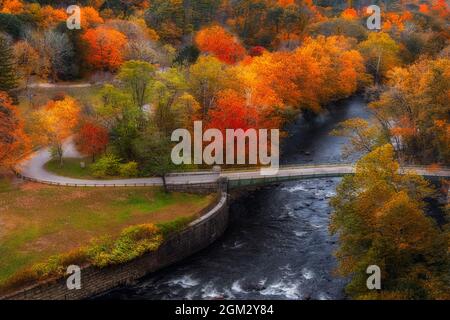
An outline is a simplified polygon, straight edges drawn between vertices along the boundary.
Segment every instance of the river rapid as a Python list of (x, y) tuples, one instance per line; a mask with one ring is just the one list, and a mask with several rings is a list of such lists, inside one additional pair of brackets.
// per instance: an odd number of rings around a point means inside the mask
[[(333, 253), (337, 247), (336, 237), (330, 236), (328, 229), (331, 211), (329, 200), (335, 193), (335, 189), (341, 178), (327, 178), (284, 183), (234, 195), (230, 207), (231, 222), (223, 237), (209, 247), (177, 264), (142, 279), (134, 285), (117, 288), (97, 298), (102, 299), (343, 299), (346, 280), (338, 277), (333, 273), (337, 263)], [(357, 96), (328, 106), (326, 113), (310, 123), (300, 119), (288, 127), (289, 136), (283, 140), (280, 159), (282, 164), (296, 164), (349, 162), (356, 159), (342, 159), (341, 148), (346, 142), (345, 138), (331, 136), (330, 133), (340, 121), (356, 117), (369, 118), (369, 110), (361, 97)]]

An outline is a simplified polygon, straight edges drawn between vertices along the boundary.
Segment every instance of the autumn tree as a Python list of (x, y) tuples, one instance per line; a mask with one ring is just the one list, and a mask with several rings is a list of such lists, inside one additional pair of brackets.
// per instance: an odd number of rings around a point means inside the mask
[(14, 51), (15, 61), (18, 71), (20, 77), (23, 82), (23, 86), (27, 89), (31, 76), (35, 73), (37, 73), (38, 69), (39, 56), (36, 50), (26, 41), (18, 41), (14, 46)]
[[(449, 299), (449, 288), (448, 280), (449, 258), (447, 240), (434, 221), (423, 212), (425, 206), (423, 199), (431, 194), (428, 184), (423, 178), (412, 173), (402, 175), (398, 173), (399, 165), (394, 159), (394, 153), (391, 145), (386, 145), (376, 149), (357, 162), (355, 175), (346, 175), (337, 189), (337, 195), (330, 201), (334, 209), (330, 228), (332, 233), (339, 235), (339, 247), (337, 254), (339, 265), (339, 274), (352, 277), (345, 291), (352, 297), (358, 299)], [(367, 277), (366, 270), (369, 265), (378, 265), (381, 271), (382, 290), (368, 290), (366, 283)]]
[(93, 68), (105, 71), (116, 71), (123, 62), (123, 50), (127, 42), (127, 37), (120, 32), (110, 28), (102, 27), (96, 27), (98, 28), (88, 30), (81, 38), (86, 42), (87, 46), (85, 56), (87, 61)]
[(373, 75), (377, 82), (383, 79), (392, 68), (400, 65), (401, 61), (399, 55), (400, 50), (399, 45), (386, 33), (383, 32), (379, 33), (370, 33), (368, 39), (359, 44), (358, 49), (365, 58), (367, 68), (369, 73)]
[(255, 107), (247, 104), (245, 97), (233, 90), (228, 89), (218, 93), (217, 97), (216, 106), (209, 111), (209, 127), (221, 130), (224, 134), (226, 129), (242, 129), (246, 130), (252, 128), (258, 128), (258, 113)]
[(75, 54), (73, 46), (67, 34), (53, 30), (48, 30), (43, 33), (37, 32), (28, 32), (26, 35), (26, 41), (38, 52), (39, 58), (37, 68), (37, 72), (40, 77), (45, 79), (49, 78), (53, 83), (60, 79), (67, 79), (73, 77), (74, 73), (74, 69), (73, 61)]
[(106, 146), (109, 140), (108, 133), (107, 129), (103, 127), (91, 122), (87, 122), (80, 128), (76, 136), (76, 144), (81, 153), (93, 156), (92, 157), (92, 162), (96, 161), (95, 160), (95, 156), (105, 151)]
[(203, 52), (209, 53), (213, 55), (222, 61), (229, 64), (233, 64), (240, 60), (244, 57), (246, 53), (244, 48), (239, 43), (235, 36), (234, 36), (221, 27), (219, 26), (214, 26), (207, 28), (203, 29), (197, 33), (195, 41), (199, 49)]
[(362, 41), (367, 39), (368, 33), (367, 29), (357, 21), (353, 20), (348, 20), (341, 18), (333, 18), (318, 22), (309, 26), (310, 33), (313, 35), (322, 35), (326, 36), (339, 35), (347, 37), (351, 37), (357, 39), (358, 41)]
[(25, 134), (23, 121), (16, 107), (12, 106), (12, 101), (6, 92), (0, 91), (0, 164), (0, 168), (4, 168), (9, 169), (18, 163), (18, 161), (30, 151), (30, 142), (28, 136)]
[(63, 165), (63, 144), (67, 138), (69, 138), (73, 133), (74, 129), (78, 123), (80, 109), (76, 100), (71, 97), (67, 96), (60, 100), (56, 101), (52, 100), (36, 112), (35, 116), (39, 127), (39, 135), (41, 139), (41, 142), (51, 145), (52, 151), (59, 161), (61, 166)]
[(81, 28), (86, 29), (93, 28), (105, 22), (104, 21), (103, 19), (95, 8), (90, 6), (85, 6), (87, 7), (81, 7), (80, 10)]
[(189, 72), (189, 77), (190, 91), (201, 106), (201, 117), (205, 119), (209, 109), (213, 107), (217, 93), (222, 90), (230, 87), (236, 79), (232, 70), (231, 70), (223, 63), (216, 58), (211, 56), (201, 56), (195, 64), (190, 67)]
[(2, 13), (13, 14), (19, 14), (23, 13), (24, 9), (24, 5), (22, 1), (20, 0), (3, 0), (2, 3), (0, 12)]
[[(184, 2), (176, 0), (153, 0), (149, 8), (145, 14), (145, 21), (150, 28), (155, 29), (162, 40), (175, 44), (180, 43), (183, 35), (187, 30), (188, 24), (186, 23), (185, 14)], [(185, 5), (189, 5), (187, 1)]]
[(255, 57), (247, 63), (242, 63), (235, 68), (235, 73), (241, 84), (240, 87), (246, 91), (250, 104), (266, 109), (266, 113), (270, 114), (277, 108), (286, 109), (290, 107), (308, 113), (316, 114), (320, 112), (322, 105), (351, 95), (359, 88), (360, 84), (365, 78), (363, 59), (357, 51), (352, 49), (352, 40), (339, 36), (326, 37), (320, 36), (314, 39), (307, 39), (302, 46), (291, 52), (266, 52), (261, 56)]
[(434, 163), (449, 164), (450, 158), (449, 147), (450, 111), (448, 101), (448, 93), (450, 89), (450, 60), (446, 58), (433, 60), (422, 60), (406, 68), (396, 68), (390, 73), (386, 89), (378, 101), (373, 102), (370, 106), (386, 134), (394, 143), (395, 149), (400, 160), (405, 162), (425, 164)]
[(348, 157), (352, 155), (364, 153), (369, 153), (377, 147), (388, 142), (385, 136), (383, 136), (382, 132), (377, 125), (371, 124), (367, 120), (359, 118), (352, 118), (340, 123), (337, 128), (332, 131), (332, 135), (344, 137), (349, 139), (348, 143), (343, 146), (343, 156)]
[(68, 16), (65, 10), (61, 9), (55, 8), (49, 5), (45, 6), (44, 6), (38, 10), (37, 11), (36, 15), (37, 13), (36, 19), (38, 22), (39, 26), (43, 28), (43, 29), (52, 28), (56, 27), (59, 23), (64, 22), (65, 22)]

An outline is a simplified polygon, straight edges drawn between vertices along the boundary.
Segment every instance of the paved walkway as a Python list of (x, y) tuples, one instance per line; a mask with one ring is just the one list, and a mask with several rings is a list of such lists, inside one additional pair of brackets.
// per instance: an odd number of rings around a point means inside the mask
[[(349, 164), (325, 164), (321, 165), (302, 165), (281, 167), (276, 175), (262, 175), (258, 169), (228, 171), (224, 171), (220, 174), (212, 171), (205, 171), (178, 173), (170, 174), (166, 179), (168, 184), (198, 184), (213, 183), (217, 181), (219, 177), (225, 177), (232, 181), (246, 181), (256, 179), (264, 179), (268, 180), (273, 179), (280, 181), (285, 178), (337, 177), (354, 172), (354, 167)], [(74, 186), (156, 186), (162, 185), (162, 179), (156, 177), (107, 180), (91, 180), (70, 178), (56, 175), (45, 170), (43, 165), (52, 159), (48, 147), (38, 151), (16, 168), (20, 175), (28, 180), (50, 184)], [(412, 170), (420, 175), (430, 177), (450, 177), (450, 168), (445, 168), (435, 171), (430, 171), (423, 167), (408, 167), (401, 170)], [(82, 156), (76, 150), (71, 139), (68, 139), (64, 145), (64, 156), (72, 158), (81, 158)]]
[(60, 83), (32, 83), (28, 85), (29, 88), (33, 88), (50, 89), (57, 88), (61, 89), (76, 88), (85, 88), (90, 87), (93, 85), (90, 83), (66, 83), (68, 84)]
[[(113, 180), (91, 180), (71, 178), (56, 175), (44, 169), (44, 165), (51, 160), (51, 155), (48, 147), (38, 151), (16, 168), (19, 174), (27, 180), (50, 184), (76, 186), (135, 186), (162, 185), (162, 179), (157, 177), (147, 178), (117, 179)], [(216, 182), (220, 174), (209, 172), (199, 172), (183, 174), (175, 174), (167, 178), (167, 183), (172, 184), (186, 184), (207, 183)], [(70, 138), (64, 145), (64, 157), (73, 158), (81, 158), (82, 156), (76, 150)]]

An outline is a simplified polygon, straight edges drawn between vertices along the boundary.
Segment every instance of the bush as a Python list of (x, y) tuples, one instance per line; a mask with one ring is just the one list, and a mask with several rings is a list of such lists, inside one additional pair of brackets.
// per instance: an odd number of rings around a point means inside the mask
[(88, 251), (93, 265), (101, 268), (111, 265), (124, 263), (140, 256), (147, 252), (154, 251), (160, 246), (163, 241), (163, 237), (159, 229), (154, 224), (144, 224), (142, 225), (132, 226), (125, 229), (117, 240), (113, 241), (101, 242), (95, 245)]
[(68, 266), (72, 264), (82, 266), (89, 262), (89, 258), (86, 249), (80, 248), (64, 254), (50, 256), (46, 262), (38, 263), (26, 269), (20, 271), (1, 284), (0, 288), (0, 292), (4, 293), (5, 292), (12, 291), (18, 288), (34, 284), (40, 281), (46, 280), (52, 277), (56, 277), (63, 276), (66, 272)]
[(119, 168), (119, 175), (122, 177), (134, 177), (138, 176), (139, 171), (138, 168), (138, 163), (133, 161), (132, 161), (125, 164), (121, 164)]
[(165, 237), (172, 233), (177, 232), (181, 230), (186, 227), (189, 223), (193, 221), (194, 217), (180, 217), (176, 219), (175, 220), (157, 224), (158, 228)]
[(65, 275), (68, 265), (75, 265), (82, 266), (90, 263), (93, 265), (101, 268), (106, 266), (128, 262), (148, 252), (157, 250), (164, 240), (163, 235), (158, 227), (153, 224), (144, 224), (129, 227), (123, 230), (119, 237), (115, 240), (108, 238), (101, 238), (91, 243), (90, 246), (74, 250), (65, 254), (56, 255), (52, 256), (45, 262), (35, 264), (29, 268), (22, 270), (18, 272), (8, 279), (0, 284), (0, 293), (5, 293), (55, 277), (60, 277)]
[(115, 176), (119, 174), (120, 163), (120, 159), (116, 157), (117, 156), (111, 154), (107, 154), (102, 157), (95, 163), (91, 165), (91, 171), (93, 176), (96, 177), (100, 178), (110, 176)]

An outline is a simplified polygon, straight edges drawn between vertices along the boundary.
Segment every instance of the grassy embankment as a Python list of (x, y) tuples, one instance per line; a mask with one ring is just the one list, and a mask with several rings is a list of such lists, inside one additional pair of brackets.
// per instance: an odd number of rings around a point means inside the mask
[[(3, 179), (0, 184), (0, 287), (9, 279), (41, 262), (47, 263), (49, 258), (75, 251), (75, 256), (80, 256), (80, 248), (93, 248), (98, 252), (88, 251), (92, 261), (100, 261), (99, 264), (113, 262), (128, 258), (116, 247), (124, 244), (116, 241), (128, 240), (127, 245), (133, 245), (129, 238), (133, 241), (140, 241), (146, 237), (134, 231), (124, 235), (124, 231), (131, 226), (144, 225), (156, 225), (158, 236), (165, 236), (165, 231), (175, 229), (196, 217), (201, 210), (208, 206), (213, 199), (213, 195), (206, 196), (177, 193), (166, 194), (158, 188), (141, 187), (133, 188), (77, 188), (48, 186), (31, 183), (23, 183), (15, 185)], [(92, 244), (102, 240), (101, 252)], [(26, 274), (28, 278), (36, 277), (36, 270), (34, 275)], [(43, 273), (41, 265), (38, 273)], [(44, 269), (54, 267), (45, 265)], [(81, 254), (86, 257), (86, 251)], [(49, 275), (56, 270), (50, 270)]]

